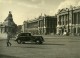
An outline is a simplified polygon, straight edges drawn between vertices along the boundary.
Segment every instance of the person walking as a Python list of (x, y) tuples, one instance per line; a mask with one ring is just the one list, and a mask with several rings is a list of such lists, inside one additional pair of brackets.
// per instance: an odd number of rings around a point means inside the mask
[(11, 33), (9, 32), (7, 32), (7, 47), (11, 46), (12, 44), (10, 42), (11, 37)]

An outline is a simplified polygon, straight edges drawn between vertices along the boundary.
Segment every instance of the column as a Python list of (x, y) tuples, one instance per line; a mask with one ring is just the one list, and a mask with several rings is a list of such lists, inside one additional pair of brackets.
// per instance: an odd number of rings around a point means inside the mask
[(1, 32), (1, 25), (0, 27), (0, 34)]
[(78, 13), (76, 13), (76, 35), (78, 32)]
[[(63, 14), (61, 17), (61, 24), (63, 27), (63, 21), (64, 23), (63, 18)], [(61, 28), (61, 35), (63, 32), (63, 28)]]
[(62, 25), (64, 25), (64, 16), (62, 14)]
[(44, 33), (45, 29), (45, 18), (43, 18), (43, 34), (45, 34), (45, 31)]
[(38, 35), (39, 33), (39, 24), (40, 26), (39, 22), (39, 18), (38, 21)]
[(65, 32), (66, 20), (66, 13), (64, 16), (64, 32)]
[(62, 24), (62, 14), (61, 16), (61, 26)]
[(76, 13), (77, 17), (75, 18), (77, 19), (76, 24), (78, 24), (78, 13)]
[(78, 13), (78, 27), (79, 25), (79, 11)]
[(57, 35), (59, 33), (59, 29), (60, 23), (60, 17), (61, 16), (57, 15)]
[(0, 34), (1, 32), (1, 25), (0, 27)]
[(78, 14), (78, 22), (80, 25), (80, 11)]

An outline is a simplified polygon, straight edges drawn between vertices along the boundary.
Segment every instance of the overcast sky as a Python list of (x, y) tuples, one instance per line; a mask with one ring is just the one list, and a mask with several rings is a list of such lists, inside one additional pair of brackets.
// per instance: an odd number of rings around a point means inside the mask
[(19, 25), (20, 25), (21, 23), (22, 25), (24, 20), (28, 20), (36, 18), (40, 15), (42, 14), (40, 13), (44, 14), (51, 15), (51, 16), (56, 14), (58, 10), (59, 9), (69, 7), (70, 5), (77, 6), (80, 4), (79, 0), (0, 0), (0, 22), (3, 22), (8, 15), (8, 12), (11, 11), (13, 16), (14, 22)]

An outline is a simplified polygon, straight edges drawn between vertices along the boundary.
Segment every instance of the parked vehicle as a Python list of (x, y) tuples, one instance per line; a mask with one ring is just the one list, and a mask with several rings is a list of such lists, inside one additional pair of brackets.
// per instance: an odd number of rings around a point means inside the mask
[(42, 36), (32, 36), (31, 33), (22, 33), (18, 34), (18, 35), (15, 41), (17, 41), (18, 45), (19, 44), (27, 42), (35, 42), (37, 44), (41, 44), (45, 41), (44, 40)]

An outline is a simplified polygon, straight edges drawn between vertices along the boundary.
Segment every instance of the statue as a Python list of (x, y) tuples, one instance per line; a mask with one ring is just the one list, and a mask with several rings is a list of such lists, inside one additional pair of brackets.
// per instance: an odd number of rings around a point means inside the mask
[(9, 13), (8, 17), (12, 17), (11, 11), (9, 11)]

